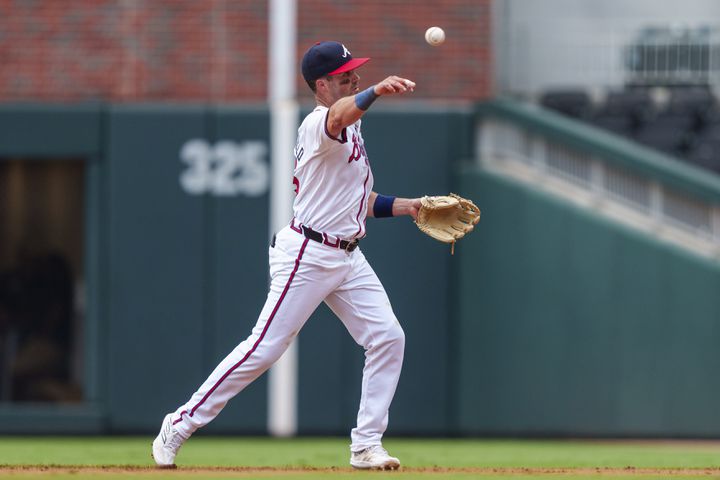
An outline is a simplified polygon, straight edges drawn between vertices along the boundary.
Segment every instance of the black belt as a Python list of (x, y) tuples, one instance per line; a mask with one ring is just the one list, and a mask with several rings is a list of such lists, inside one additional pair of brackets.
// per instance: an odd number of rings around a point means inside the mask
[(306, 226), (302, 225), (301, 227), (304, 235), (307, 238), (331, 247), (338, 248), (350, 252), (354, 251), (357, 247), (359, 242), (356, 238), (352, 241), (341, 240), (335, 244), (329, 243), (325, 238), (323, 234), (310, 228)]

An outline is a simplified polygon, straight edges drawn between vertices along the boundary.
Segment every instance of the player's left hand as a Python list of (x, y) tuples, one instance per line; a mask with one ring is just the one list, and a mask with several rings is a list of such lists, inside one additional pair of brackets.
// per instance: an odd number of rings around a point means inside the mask
[(480, 209), (470, 200), (452, 193), (446, 196), (426, 196), (421, 199), (421, 208), (416, 221), (418, 228), (431, 237), (442, 242), (453, 244), (473, 230), (475, 225), (479, 222), (481, 214)]

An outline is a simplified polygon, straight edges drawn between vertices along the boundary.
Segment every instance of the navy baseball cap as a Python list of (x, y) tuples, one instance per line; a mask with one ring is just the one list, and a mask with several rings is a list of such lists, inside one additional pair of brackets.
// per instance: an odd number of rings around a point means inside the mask
[(359, 67), (371, 59), (369, 58), (353, 58), (348, 49), (341, 43), (334, 41), (326, 41), (324, 42), (319, 42), (312, 46), (305, 54), (302, 61), (302, 73), (306, 81), (310, 83), (322, 77), (329, 75), (335, 75), (349, 71)]

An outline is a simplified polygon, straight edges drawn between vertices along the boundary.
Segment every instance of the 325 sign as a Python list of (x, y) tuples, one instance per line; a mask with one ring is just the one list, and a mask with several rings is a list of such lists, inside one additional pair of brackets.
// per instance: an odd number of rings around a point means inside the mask
[(267, 160), (268, 146), (264, 141), (250, 141), (238, 142), (227, 140), (218, 141), (213, 145), (203, 139), (190, 139), (182, 146), (180, 152), (180, 161), (188, 167), (181, 172), (179, 180), (183, 190), (192, 195), (209, 194), (219, 196), (231, 196), (244, 195), (252, 197), (260, 196), (266, 193), (269, 187), (269, 169)]

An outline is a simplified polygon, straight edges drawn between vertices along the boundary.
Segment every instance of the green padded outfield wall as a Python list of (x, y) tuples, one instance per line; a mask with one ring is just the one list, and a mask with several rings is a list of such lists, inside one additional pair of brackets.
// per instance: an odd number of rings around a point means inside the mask
[(717, 436), (720, 431), (718, 404), (720, 397), (720, 264), (658, 242), (648, 236), (617, 225), (507, 179), (479, 170), (465, 169), (457, 177), (459, 190), (477, 201), (484, 213), (477, 231), (456, 250), (460, 328), (455, 341), (459, 352), (457, 414), (452, 423), (462, 434), (648, 436)]
[[(229, 110), (194, 107), (141, 105), (112, 107), (107, 122), (107, 175), (109, 232), (107, 246), (107, 381), (109, 425), (112, 431), (150, 431), (169, 412), (187, 399), (221, 359), (249, 332), (264, 301), (267, 286), (268, 200), (269, 118), (266, 111)], [(265, 432), (266, 386), (263, 378), (250, 387), (223, 411), (223, 421), (208, 426), (207, 432), (236, 431)]]

